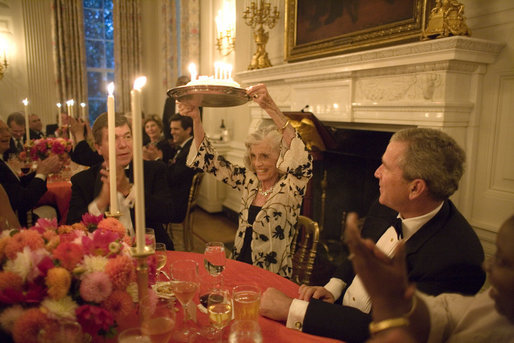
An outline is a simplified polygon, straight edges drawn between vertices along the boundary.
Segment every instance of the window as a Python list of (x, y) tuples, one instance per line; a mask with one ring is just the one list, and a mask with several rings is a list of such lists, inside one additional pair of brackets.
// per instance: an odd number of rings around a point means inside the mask
[(94, 121), (98, 115), (106, 111), (107, 84), (114, 81), (114, 53), (113, 30), (113, 19), (112, 15), (113, 5), (113, 0), (83, 0), (86, 59), (88, 91), (89, 117), (90, 122)]

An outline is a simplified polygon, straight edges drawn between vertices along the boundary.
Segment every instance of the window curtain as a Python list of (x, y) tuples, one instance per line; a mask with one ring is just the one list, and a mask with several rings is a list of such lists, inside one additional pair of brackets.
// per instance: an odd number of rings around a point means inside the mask
[(188, 68), (189, 63), (194, 62), (199, 68), (200, 54), (200, 37), (199, 33), (200, 25), (200, 0), (162, 0), (162, 12), (164, 15), (162, 33), (163, 31), (162, 58), (165, 61), (163, 77), (163, 84), (167, 89), (175, 87), (177, 78), (184, 74), (189, 75)]
[(141, 74), (141, 11), (140, 0), (124, 0), (122, 1), (114, 1), (113, 14), (114, 40), (115, 78), (115, 86), (116, 108), (117, 112), (130, 112), (130, 91), (136, 78)]
[[(87, 102), (87, 90), (86, 61), (84, 37), (83, 6), (82, 0), (54, 0), (52, 4), (52, 31), (54, 46), (54, 62), (58, 93), (58, 102), (64, 102), (70, 99), (75, 99), (75, 110), (80, 102)], [(80, 113), (76, 109), (75, 114)]]

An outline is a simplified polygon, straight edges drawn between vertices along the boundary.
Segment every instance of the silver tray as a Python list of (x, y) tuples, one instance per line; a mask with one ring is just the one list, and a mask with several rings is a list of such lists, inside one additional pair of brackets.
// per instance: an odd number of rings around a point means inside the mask
[(245, 89), (227, 86), (211, 85), (197, 85), (193, 86), (178, 86), (167, 91), (168, 96), (172, 97), (178, 101), (191, 105), (201, 107), (229, 107), (242, 105), (248, 102), (250, 98), (247, 94)]

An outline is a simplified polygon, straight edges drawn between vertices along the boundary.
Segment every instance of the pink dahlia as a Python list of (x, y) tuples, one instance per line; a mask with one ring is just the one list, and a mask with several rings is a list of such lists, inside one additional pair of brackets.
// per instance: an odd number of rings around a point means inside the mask
[(121, 321), (133, 312), (134, 308), (134, 304), (131, 296), (127, 292), (119, 290), (114, 290), (108, 298), (102, 303), (102, 307), (111, 312), (117, 322)]
[(111, 294), (112, 290), (112, 283), (108, 275), (104, 272), (97, 271), (86, 275), (83, 279), (80, 285), (80, 294), (82, 298), (86, 301), (99, 303), (103, 301), (108, 298)]

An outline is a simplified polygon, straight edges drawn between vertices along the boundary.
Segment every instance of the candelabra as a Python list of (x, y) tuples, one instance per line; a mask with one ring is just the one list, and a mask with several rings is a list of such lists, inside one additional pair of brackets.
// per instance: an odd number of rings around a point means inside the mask
[(250, 64), (248, 67), (249, 70), (265, 68), (272, 66), (265, 48), (265, 46), (269, 38), (269, 32), (265, 31), (263, 26), (265, 25), (272, 29), (279, 18), (279, 12), (276, 5), (273, 10), (271, 8), (271, 3), (264, 0), (258, 0), (250, 2), (250, 4), (243, 13), (243, 18), (248, 26), (250, 26), (253, 30), (254, 38), (257, 46), (257, 50), (253, 56)]

